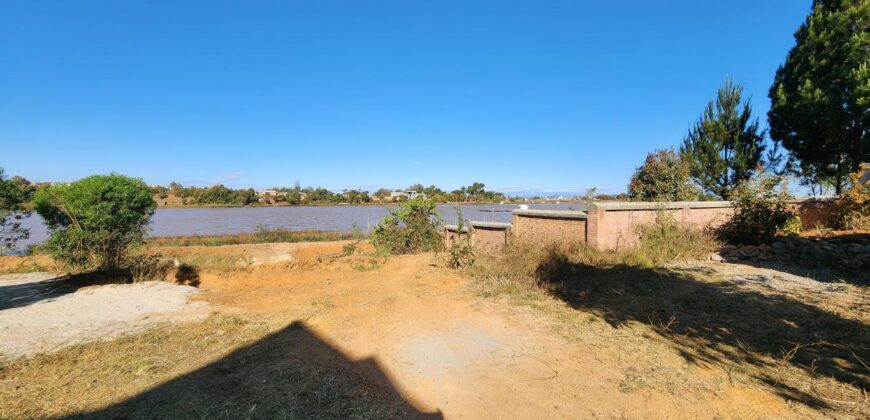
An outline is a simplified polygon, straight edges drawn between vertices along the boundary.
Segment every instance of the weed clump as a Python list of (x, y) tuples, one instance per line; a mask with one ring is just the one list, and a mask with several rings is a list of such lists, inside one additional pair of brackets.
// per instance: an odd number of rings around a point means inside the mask
[(446, 265), (451, 268), (456, 268), (467, 267), (473, 265), (476, 257), (474, 248), (471, 242), (471, 235), (461, 235), (465, 228), (465, 224), (460, 207), (456, 207), (457, 215), (457, 232), (459, 232), (459, 238), (451, 243), (447, 250)]

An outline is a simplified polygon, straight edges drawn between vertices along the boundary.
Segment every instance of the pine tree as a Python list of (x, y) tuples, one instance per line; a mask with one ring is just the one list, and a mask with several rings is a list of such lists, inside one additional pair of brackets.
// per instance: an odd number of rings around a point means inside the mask
[[(680, 151), (681, 156), (688, 165), (692, 178), (705, 190), (722, 198), (728, 198), (729, 194), (738, 184), (751, 178), (756, 171), (764, 162), (762, 158), (766, 147), (764, 140), (764, 131), (760, 130), (758, 119), (752, 120), (751, 102), (742, 100), (742, 85), (726, 80), (725, 84), (719, 88), (715, 100), (709, 102), (702, 115), (684, 139)], [(771, 161), (777, 161), (779, 157), (771, 156)]]
[(781, 141), (794, 157), (800, 159), (803, 167), (810, 166), (809, 172), (830, 180), (839, 195), (842, 191), (848, 174), (857, 170), (862, 162), (870, 161), (870, 66), (870, 0), (815, 0), (813, 10), (795, 34), (796, 44), (787, 55), (785, 63), (778, 69), (769, 93), (772, 105), (768, 114), (771, 138)]

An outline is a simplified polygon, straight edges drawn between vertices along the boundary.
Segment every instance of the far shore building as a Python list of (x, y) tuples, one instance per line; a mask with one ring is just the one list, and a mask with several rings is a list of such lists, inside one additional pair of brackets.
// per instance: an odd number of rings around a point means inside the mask
[(392, 201), (395, 201), (403, 199), (412, 199), (420, 197), (425, 197), (427, 196), (423, 193), (411, 190), (406, 191), (392, 191), (390, 197)]
[(275, 190), (262, 190), (257, 192), (258, 198), (260, 202), (268, 203), (272, 204), (279, 201), (285, 201), (286, 193)]

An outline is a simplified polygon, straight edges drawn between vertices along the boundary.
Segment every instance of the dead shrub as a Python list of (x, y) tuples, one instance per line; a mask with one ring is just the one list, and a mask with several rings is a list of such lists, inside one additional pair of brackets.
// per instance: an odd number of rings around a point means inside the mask
[(169, 264), (163, 258), (161, 254), (156, 253), (154, 254), (140, 254), (127, 256), (124, 263), (125, 267), (129, 272), (133, 282), (156, 281), (163, 280), (169, 269)]
[(639, 238), (639, 243), (636, 249), (630, 250), (629, 254), (638, 262), (645, 266), (657, 266), (681, 259), (704, 259), (719, 246), (711, 232), (691, 226), (687, 226), (679, 223), (670, 215), (660, 210), (655, 222), (638, 226), (637, 231)]
[(850, 188), (843, 193), (836, 201), (832, 222), (834, 228), (845, 230), (870, 230), (870, 182), (866, 183), (861, 182), (861, 175), (870, 168), (866, 163), (860, 170), (854, 173), (850, 174)]

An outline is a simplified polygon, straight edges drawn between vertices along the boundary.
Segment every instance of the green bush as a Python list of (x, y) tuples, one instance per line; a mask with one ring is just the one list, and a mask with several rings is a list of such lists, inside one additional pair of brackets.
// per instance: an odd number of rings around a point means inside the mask
[(742, 183), (735, 188), (731, 197), (735, 206), (735, 213), (733, 217), (719, 228), (717, 232), (719, 238), (726, 242), (737, 244), (746, 244), (755, 245), (770, 242), (776, 234), (783, 231), (788, 226), (794, 227), (795, 213), (787, 209), (787, 200), (791, 198), (785, 185), (780, 185), (782, 181), (780, 177), (762, 175), (752, 180)]
[(34, 200), (34, 208), (43, 217), (50, 233), (44, 248), (59, 260), (80, 268), (95, 268), (112, 272), (121, 267), (129, 250), (133, 247), (142, 243), (146, 233), (147, 226), (156, 206), (148, 186), (140, 179), (136, 179), (117, 174), (91, 176), (69, 184), (56, 185), (38, 191)]
[(405, 254), (439, 250), (444, 246), (438, 227), (440, 220), (433, 201), (421, 197), (404, 202), (397, 208), (389, 210), (390, 215), (382, 219), (375, 227), (371, 236), (371, 241), (374, 247), (379, 251), (386, 254)]

